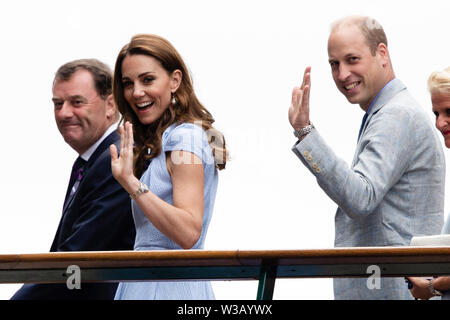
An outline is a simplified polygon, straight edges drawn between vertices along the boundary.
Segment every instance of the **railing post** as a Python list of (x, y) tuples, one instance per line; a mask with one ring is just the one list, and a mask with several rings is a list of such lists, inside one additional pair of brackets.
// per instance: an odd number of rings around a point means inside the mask
[(273, 264), (265, 265), (264, 263), (261, 268), (259, 279), (258, 289), (257, 296), (257, 300), (272, 300), (273, 296), (274, 289), (277, 271), (277, 266)]

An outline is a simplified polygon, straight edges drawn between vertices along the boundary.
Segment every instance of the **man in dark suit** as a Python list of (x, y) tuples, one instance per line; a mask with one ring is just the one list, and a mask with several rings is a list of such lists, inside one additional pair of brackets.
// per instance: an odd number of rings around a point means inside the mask
[[(79, 155), (74, 165), (64, 203), (62, 217), (50, 251), (96, 251), (133, 250), (135, 231), (129, 195), (112, 176), (109, 146), (114, 143), (119, 146), (120, 138), (116, 131), (117, 123), (119, 116), (112, 97), (112, 73), (108, 66), (95, 59), (84, 59), (67, 63), (58, 69), (53, 84), (53, 97), (55, 120), (64, 139)], [(13, 300), (34, 299), (113, 299), (118, 283), (83, 283), (81, 278), (81, 289), (69, 289), (66, 284), (25, 284), (12, 298)]]

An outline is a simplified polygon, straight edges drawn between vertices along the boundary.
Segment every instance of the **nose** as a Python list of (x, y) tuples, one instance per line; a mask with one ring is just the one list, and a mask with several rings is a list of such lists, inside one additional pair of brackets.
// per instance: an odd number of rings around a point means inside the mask
[(338, 73), (338, 80), (342, 82), (343, 82), (349, 77), (351, 73), (348, 67), (343, 63), (342, 62), (339, 66)]
[(73, 111), (71, 105), (69, 101), (64, 101), (63, 104), (57, 113), (57, 116), (62, 119), (68, 119), (72, 117), (73, 115)]
[(133, 92), (133, 97), (136, 98), (136, 99), (141, 97), (145, 95), (144, 89), (139, 85), (137, 83), (134, 87)]
[(449, 118), (445, 116), (441, 115), (437, 115), (439, 116), (436, 119), (436, 125), (437, 129), (442, 131), (444, 128), (448, 126), (449, 122)]

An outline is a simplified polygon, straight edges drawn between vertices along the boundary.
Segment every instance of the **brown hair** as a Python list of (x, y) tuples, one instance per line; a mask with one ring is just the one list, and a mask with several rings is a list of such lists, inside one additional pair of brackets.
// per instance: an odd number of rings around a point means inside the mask
[[(118, 56), (116, 61), (113, 80), (113, 93), (116, 104), (123, 117), (122, 122), (129, 121), (134, 125), (135, 159), (134, 173), (139, 178), (145, 170), (145, 165), (147, 161), (159, 155), (162, 149), (162, 135), (165, 129), (175, 123), (180, 123), (201, 121), (202, 127), (208, 135), (208, 140), (213, 152), (216, 167), (220, 170), (225, 168), (227, 157), (224, 137), (220, 132), (214, 129), (212, 125), (215, 121), (210, 113), (199, 101), (194, 92), (192, 82), (188, 70), (179, 54), (170, 42), (159, 36), (148, 34), (139, 34), (132, 37), (131, 41), (123, 47)], [(140, 55), (150, 56), (159, 61), (164, 69), (170, 74), (176, 70), (180, 70), (182, 74), (181, 84), (174, 94), (176, 104), (170, 104), (159, 119), (154, 123), (147, 125), (142, 124), (124, 97), (124, 90), (122, 80), (122, 62), (127, 55)], [(146, 151), (150, 148), (151, 154)]]

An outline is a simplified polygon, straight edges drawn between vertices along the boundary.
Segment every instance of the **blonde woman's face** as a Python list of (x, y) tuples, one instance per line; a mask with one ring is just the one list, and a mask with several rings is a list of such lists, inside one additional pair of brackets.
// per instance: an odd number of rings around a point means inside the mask
[(436, 120), (435, 124), (437, 129), (440, 131), (444, 138), (444, 141), (447, 148), (450, 148), (450, 93), (446, 93), (434, 92), (431, 96), (433, 113), (435, 114)]
[(181, 72), (177, 70), (170, 74), (164, 69), (159, 61), (152, 57), (145, 55), (138, 54), (126, 56), (122, 63), (122, 81), (125, 99), (133, 110), (142, 124), (148, 125), (158, 120), (169, 106), (171, 102), (171, 94), (177, 90), (181, 81)]

